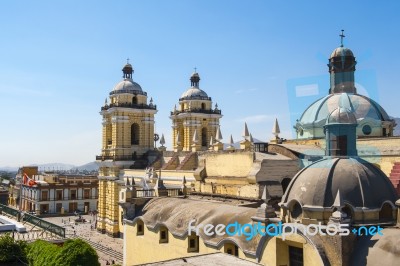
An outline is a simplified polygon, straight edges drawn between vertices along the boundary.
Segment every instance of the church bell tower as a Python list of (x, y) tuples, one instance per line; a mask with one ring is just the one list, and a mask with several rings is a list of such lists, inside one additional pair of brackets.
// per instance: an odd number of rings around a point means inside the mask
[(140, 85), (133, 80), (133, 67), (129, 62), (122, 68), (123, 75), (123, 79), (113, 88), (101, 109), (103, 130), (101, 155), (96, 156), (96, 161), (99, 165), (99, 210), (97, 227), (98, 231), (117, 237), (122, 229), (121, 224), (120, 210), (118, 204), (119, 191), (123, 182), (120, 181), (120, 170), (130, 168), (145, 168), (147, 164), (145, 153), (154, 148), (154, 116), (157, 112), (157, 108), (152, 99), (148, 102), (147, 92), (143, 91)]

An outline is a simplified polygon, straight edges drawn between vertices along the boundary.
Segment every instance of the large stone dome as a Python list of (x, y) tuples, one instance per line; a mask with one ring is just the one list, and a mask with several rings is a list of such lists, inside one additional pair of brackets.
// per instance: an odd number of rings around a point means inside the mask
[(180, 100), (193, 100), (191, 99), (198, 100), (210, 100), (210, 99), (205, 91), (201, 90), (199, 87), (200, 76), (199, 75), (197, 72), (195, 72), (191, 75), (190, 79), (191, 83), (191, 87), (181, 95)]
[[(353, 223), (372, 223), (379, 219), (379, 213), (385, 203), (394, 208), (394, 204), (397, 199), (397, 194), (391, 182), (381, 170), (364, 160), (358, 157), (327, 157), (312, 164), (302, 170), (293, 178), (286, 191), (282, 199), (281, 206), (288, 209), (298, 203), (306, 214), (307, 211), (318, 211), (323, 212), (332, 207), (339, 190), (345, 204), (353, 214)], [(322, 215), (321, 220), (328, 218)]]
[(138, 92), (142, 92), (142, 89), (140, 85), (129, 78), (125, 78), (125, 79), (121, 81), (114, 87), (113, 91), (117, 93), (119, 92), (130, 93)]
[[(300, 131), (299, 137), (302, 137), (301, 133), (307, 129), (313, 129), (312, 135), (303, 137), (324, 137), (322, 127), (325, 125), (327, 117), (338, 107), (342, 96), (346, 96), (352, 107), (355, 117), (357, 120), (358, 126), (357, 135), (360, 136), (382, 136), (382, 122), (385, 121), (391, 122), (392, 121), (386, 112), (378, 103), (367, 97), (359, 94), (339, 93), (334, 94), (330, 94), (320, 99), (313, 103), (306, 109), (297, 123), (296, 126), (297, 131)], [(365, 126), (368, 126), (370, 130), (366, 130)], [(314, 128), (320, 128), (319, 132)], [(374, 132), (371, 130), (375, 128)]]
[(200, 98), (198, 99), (204, 98), (208, 98), (208, 97), (207, 93), (200, 89), (196, 87), (191, 87), (181, 95), (181, 99), (193, 99)]

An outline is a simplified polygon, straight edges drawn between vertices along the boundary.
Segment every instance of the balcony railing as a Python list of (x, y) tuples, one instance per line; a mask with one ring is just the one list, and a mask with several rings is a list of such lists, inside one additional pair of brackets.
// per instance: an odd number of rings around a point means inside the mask
[(151, 197), (155, 197), (156, 195), (155, 191), (154, 189), (150, 189), (148, 190), (136, 190), (136, 197), (138, 198)]
[(107, 110), (114, 107), (132, 108), (135, 109), (146, 109), (157, 110), (156, 105), (154, 105), (150, 104), (150, 105), (145, 104), (141, 104), (123, 103), (111, 103), (101, 107), (102, 112), (103, 110)]
[(171, 115), (177, 115), (181, 113), (196, 113), (213, 114), (221, 114), (221, 110), (217, 109), (211, 110), (213, 109), (209, 110), (198, 108), (192, 108), (190, 109), (186, 109), (182, 111), (173, 111), (172, 110)]
[[(140, 190), (136, 190), (136, 198), (152, 197), (156, 197), (156, 193), (155, 189), (150, 189), (148, 190), (142, 189)], [(180, 189), (173, 188), (171, 189), (163, 189), (168, 192), (167, 193), (168, 197), (176, 197), (181, 195), (180, 190)]]
[[(47, 197), (42, 197), (37, 200), (38, 201), (68, 201), (83, 200), (98, 199), (98, 196), (92, 196), (88, 197), (76, 197), (60, 198), (62, 199), (55, 197), (57, 198)], [(29, 197), (23, 196), (22, 199), (26, 199), (32, 201), (36, 201), (36, 198), (32, 197)]]
[(96, 156), (96, 160), (101, 161), (107, 160), (120, 161), (132, 161), (134, 160), (133, 155), (119, 155), (121, 156), (113, 155), (99, 155), (101, 156)]
[(179, 101), (188, 100), (186, 99), (194, 100), (192, 99), (199, 100), (204, 100), (211, 101), (212, 99), (211, 97), (199, 96), (189, 96), (180, 98), (179, 97)]
[(111, 91), (109, 94), (109, 95), (118, 94), (126, 93), (138, 95), (138, 94), (141, 95), (147, 96), (147, 92), (140, 91), (124, 90), (118, 90), (116, 91)]

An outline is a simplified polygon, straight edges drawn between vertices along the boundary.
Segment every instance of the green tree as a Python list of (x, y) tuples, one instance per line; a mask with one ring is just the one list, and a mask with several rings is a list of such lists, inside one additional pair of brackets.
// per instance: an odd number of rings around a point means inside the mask
[(19, 265), (23, 264), (27, 262), (27, 243), (24, 241), (19, 241), (21, 240), (16, 241), (9, 235), (11, 234), (5, 234), (1, 236), (0, 237), (0, 264), (5, 265)]
[(62, 249), (56, 245), (53, 244), (43, 240), (37, 240), (35, 241), (29, 245), (29, 250), (27, 256), (29, 264), (29, 265), (36, 266), (40, 266), (44, 265), (49, 266), (55, 266), (55, 258), (60, 251)]
[(67, 240), (64, 244), (62, 248), (55, 258), (55, 265), (62, 266), (68, 266), (72, 265), (77, 266), (96, 266), (100, 265), (96, 251), (87, 243), (80, 239), (75, 239), (73, 240)]

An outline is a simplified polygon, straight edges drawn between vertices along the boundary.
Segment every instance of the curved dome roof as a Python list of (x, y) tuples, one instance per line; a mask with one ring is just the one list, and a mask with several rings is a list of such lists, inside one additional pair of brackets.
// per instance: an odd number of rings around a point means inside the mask
[(198, 98), (208, 98), (208, 97), (207, 93), (197, 87), (191, 87), (185, 92), (181, 95), (181, 98), (185, 99)]
[(341, 107), (339, 107), (332, 112), (327, 119), (327, 124), (341, 123), (342, 124), (357, 124), (357, 121), (355, 116), (353, 112), (349, 109)]
[(117, 92), (121, 91), (119, 92), (142, 92), (142, 89), (140, 85), (129, 78), (125, 78), (125, 79), (121, 81), (114, 87), (113, 91)]
[(303, 169), (293, 178), (286, 191), (282, 199), (284, 205), (289, 203), (294, 200), (298, 201), (301, 206), (330, 207), (334, 204), (335, 198), (339, 190), (345, 203), (351, 204), (354, 207), (375, 209), (380, 208), (385, 201), (390, 201), (394, 204), (397, 198), (397, 194), (391, 182), (381, 170), (364, 160), (357, 157), (345, 158), (334, 158), (328, 157), (312, 164)]
[(370, 118), (376, 120), (386, 121), (390, 121), (389, 117), (385, 110), (377, 103), (368, 97), (357, 94), (338, 93), (328, 95), (318, 100), (309, 106), (302, 115), (299, 122), (303, 125), (308, 125), (319, 124), (324, 125), (328, 116), (339, 106), (342, 95), (347, 96), (352, 108), (354, 111), (355, 118), (359, 121), (366, 118)]
[(348, 48), (344, 47), (339, 47), (337, 48), (331, 53), (330, 58), (337, 57), (347, 56), (351, 56), (354, 57), (354, 55), (352, 51)]

